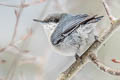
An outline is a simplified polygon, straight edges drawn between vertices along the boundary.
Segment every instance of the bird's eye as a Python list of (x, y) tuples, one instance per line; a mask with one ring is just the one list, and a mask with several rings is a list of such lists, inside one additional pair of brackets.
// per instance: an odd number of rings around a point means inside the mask
[(50, 22), (55, 22), (55, 23), (59, 22), (59, 19), (56, 19), (52, 18), (51, 17)]

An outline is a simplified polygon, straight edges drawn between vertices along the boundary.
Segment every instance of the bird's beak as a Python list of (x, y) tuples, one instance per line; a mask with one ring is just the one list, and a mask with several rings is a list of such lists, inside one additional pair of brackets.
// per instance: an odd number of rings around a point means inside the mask
[(41, 20), (35, 19), (33, 19), (33, 21), (42, 23), (46, 23), (46, 22)]

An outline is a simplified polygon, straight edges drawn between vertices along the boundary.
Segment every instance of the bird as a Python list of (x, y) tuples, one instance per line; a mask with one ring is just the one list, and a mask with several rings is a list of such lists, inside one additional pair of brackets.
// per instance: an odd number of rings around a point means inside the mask
[(83, 54), (84, 54), (85, 51), (98, 39), (98, 35), (96, 30), (97, 26), (96, 26), (99, 21), (104, 17), (102, 16), (93, 15), (83, 14), (78, 14), (74, 15), (69, 13), (52, 13), (54, 14), (50, 14), (47, 16), (42, 20), (34, 19), (34, 21), (42, 23), (45, 27), (46, 30), (49, 30), (45, 32), (47, 32), (49, 36), (48, 37), (49, 42), (53, 49), (55, 51), (61, 55), (68, 56), (75, 56), (76, 58), (76, 59)]

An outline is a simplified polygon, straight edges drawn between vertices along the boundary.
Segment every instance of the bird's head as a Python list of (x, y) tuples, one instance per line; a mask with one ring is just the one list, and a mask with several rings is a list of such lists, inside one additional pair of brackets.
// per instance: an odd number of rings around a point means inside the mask
[(45, 17), (43, 20), (33, 19), (33, 21), (38, 22), (40, 22), (41, 23), (48, 38), (50, 38), (50, 37), (55, 29), (60, 20), (66, 16), (67, 15), (69, 14), (66, 13), (53, 13), (55, 14), (51, 14)]

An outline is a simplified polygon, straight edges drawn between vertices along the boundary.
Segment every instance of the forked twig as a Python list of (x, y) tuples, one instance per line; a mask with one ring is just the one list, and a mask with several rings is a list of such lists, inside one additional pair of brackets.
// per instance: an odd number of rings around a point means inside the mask
[(97, 67), (104, 71), (109, 73), (110, 74), (115, 75), (119, 75), (120, 71), (112, 69), (108, 67), (103, 64), (98, 60), (97, 56), (95, 56), (95, 52), (96, 54), (97, 52), (100, 48), (106, 41), (106, 39), (107, 41), (109, 37), (115, 30), (116, 29), (119, 27), (120, 23), (120, 19), (117, 19), (113, 17), (105, 1), (103, 1), (103, 4), (107, 13), (107, 16), (108, 14), (110, 20), (112, 24), (110, 25), (112, 25), (109, 30), (108, 30), (105, 32), (104, 33), (101, 37), (100, 35), (100, 41), (95, 41), (92, 45), (80, 58), (81, 59), (76, 60), (67, 70), (63, 72), (58, 76), (57, 80), (69, 80), (75, 75), (76, 75), (77, 72), (82, 69), (82, 65), (83, 66), (87, 63), (88, 59), (89, 58), (93, 63), (97, 65)]
[(112, 16), (111, 12), (108, 6), (104, 0), (103, 0), (103, 4), (107, 14), (112, 23), (114, 23), (112, 21), (116, 20), (116, 18)]
[(21, 14), (22, 14), (23, 9), (34, 4), (34, 5), (42, 2), (46, 0), (41, 0), (29, 2), (30, 3), (25, 3), (25, 0), (21, 0), (21, 4), (19, 5), (11, 5), (3, 3), (0, 3), (0, 5), (6, 6), (9, 7), (14, 7), (18, 9), (15, 9), (16, 21), (15, 25), (14, 30), (11, 41), (6, 47), (2, 48), (0, 48), (0, 52), (3, 52), (7, 49), (11, 47), (11, 45), (16, 45), (16, 44), (21, 42), (23, 39), (23, 41), (29, 37), (31, 36), (32, 32), (33, 31), (31, 31), (21, 39), (17, 41), (14, 41), (16, 36), (19, 22)]
[[(6, 80), (13, 80), (14, 75), (18, 64), (23, 51), (18, 48), (17, 45), (18, 44), (29, 38), (32, 34), (32, 28), (28, 33), (28, 34), (23, 37), (23, 38), (18, 41), (15, 41), (15, 39), (17, 32), (19, 21), (23, 10), (26, 6), (25, 5), (25, 0), (21, 0), (21, 2), (20, 6), (13, 6), (15, 5), (11, 6), (13, 5), (1, 4), (0, 2), (0, 5), (2, 5), (10, 7), (15, 7), (19, 9), (15, 10), (16, 20), (16, 21), (13, 34), (10, 44), (6, 46), (6, 47), (1, 49), (0, 52), (2, 52), (11, 47), (13, 47), (17, 50), (19, 50), (17, 51), (20, 53), (16, 54), (16, 56), (13, 62), (12, 61), (12, 65), (11, 65), (7, 75), (5, 79)], [(30, 3), (29, 6), (31, 5)]]
[(116, 70), (104, 65), (104, 64), (99, 61), (97, 57), (94, 53), (91, 53), (89, 57), (90, 57), (91, 60), (97, 67), (98, 68), (103, 71), (108, 73), (112, 75), (115, 75), (120, 76), (120, 70)]

